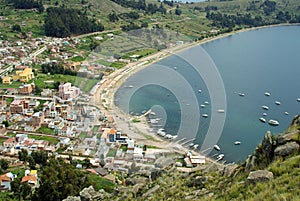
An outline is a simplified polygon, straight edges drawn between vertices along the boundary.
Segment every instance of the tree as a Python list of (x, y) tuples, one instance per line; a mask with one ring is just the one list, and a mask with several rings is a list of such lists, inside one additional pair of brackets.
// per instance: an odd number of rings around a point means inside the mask
[(2, 122), (2, 123), (6, 128), (9, 127), (9, 122), (5, 120), (5, 121)]
[(177, 8), (175, 10), (175, 14), (177, 15), (181, 15), (182, 12), (181, 9)]
[(21, 28), (20, 25), (16, 24), (15, 23), (12, 27), (12, 31), (21, 32)]
[(28, 160), (28, 151), (24, 149), (20, 149), (22, 150), (18, 152), (18, 156), (19, 160), (24, 162), (25, 165)]
[(29, 168), (31, 169), (35, 169), (36, 167), (35, 166), (36, 164), (32, 156), (29, 156), (28, 158)]
[(113, 12), (109, 14), (108, 17), (111, 23), (112, 22), (117, 22), (119, 19), (115, 12), (116, 11), (111, 11)]
[(0, 165), (1, 169), (6, 170), (9, 166), (9, 162), (5, 159), (1, 159), (0, 161)]

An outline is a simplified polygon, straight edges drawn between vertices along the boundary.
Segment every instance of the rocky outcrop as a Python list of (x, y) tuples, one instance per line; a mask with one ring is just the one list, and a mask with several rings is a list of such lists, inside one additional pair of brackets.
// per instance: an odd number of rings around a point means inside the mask
[(264, 182), (273, 179), (273, 173), (269, 171), (265, 170), (258, 170), (256, 171), (250, 172), (248, 178), (247, 176), (247, 181), (250, 183)]
[(85, 188), (79, 193), (81, 195), (79, 196), (69, 196), (65, 199), (62, 201), (88, 201), (101, 200), (110, 196), (110, 194), (106, 192), (102, 189), (98, 191), (95, 191), (93, 187), (94, 186), (89, 186), (91, 187)]
[(139, 183), (143, 183), (148, 182), (149, 179), (148, 179), (144, 177), (135, 177), (133, 178), (127, 178), (126, 181), (126, 185), (135, 185)]
[(291, 154), (297, 152), (299, 152), (299, 148), (300, 148), (299, 144), (295, 142), (289, 142), (283, 145), (278, 146), (275, 150), (274, 152), (276, 156), (283, 156), (283, 157)]
[(240, 165), (234, 164), (229, 164), (225, 166), (223, 172), (224, 175), (228, 177), (233, 176), (239, 166)]
[(163, 169), (167, 167), (172, 165), (174, 162), (174, 160), (173, 159), (168, 157), (169, 158), (162, 157), (160, 158), (159, 158), (156, 160), (154, 166), (155, 164), (155, 167), (159, 168), (163, 168)]

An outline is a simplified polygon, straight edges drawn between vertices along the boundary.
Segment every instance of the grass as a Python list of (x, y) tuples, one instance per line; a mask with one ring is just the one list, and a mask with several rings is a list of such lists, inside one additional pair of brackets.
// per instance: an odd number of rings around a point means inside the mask
[(98, 175), (94, 174), (89, 174), (88, 176), (89, 180), (92, 184), (95, 190), (98, 191), (101, 189), (103, 189), (107, 192), (112, 193), (114, 188), (116, 187), (116, 184), (115, 184), (108, 180)]
[(118, 149), (109, 149), (108, 153), (107, 153), (106, 157), (115, 157), (117, 150)]
[(100, 127), (101, 126), (97, 125), (93, 127), (92, 130), (94, 132), (100, 131), (99, 130)]
[(8, 139), (6, 138), (0, 137), (0, 145), (4, 144), (2, 143), (4, 142)]
[(28, 134), (28, 138), (31, 138), (37, 140), (43, 140), (47, 141), (51, 144), (57, 144), (59, 141), (57, 138), (48, 136), (42, 136), (38, 135)]
[(79, 136), (78, 137), (82, 139), (86, 138), (87, 134), (87, 132), (81, 132)]
[(46, 134), (54, 134), (54, 130), (45, 126), (42, 126), (36, 131), (39, 132)]
[(8, 106), (13, 102), (14, 98), (8, 97), (7, 96), (6, 101), (7, 106)]

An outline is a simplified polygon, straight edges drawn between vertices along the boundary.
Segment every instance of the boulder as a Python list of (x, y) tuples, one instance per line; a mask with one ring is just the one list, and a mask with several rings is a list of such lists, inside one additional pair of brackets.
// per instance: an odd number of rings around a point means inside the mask
[(258, 171), (254, 171), (250, 172), (248, 178), (247, 176), (247, 181), (250, 183), (263, 182), (268, 181), (272, 179), (273, 179), (273, 173), (269, 171), (265, 170), (256, 170)]
[(175, 165), (177, 167), (182, 167), (184, 165), (180, 162), (176, 162)]
[(156, 160), (154, 166), (155, 164), (155, 167), (161, 168), (165, 168), (173, 164), (174, 162), (172, 158), (168, 158), (163, 157), (159, 158)]
[(252, 170), (255, 166), (256, 156), (254, 156), (250, 155), (249, 157), (248, 155), (248, 159), (247, 157), (245, 164), (246, 162), (245, 169), (247, 171), (248, 171)]
[(62, 201), (81, 201), (80, 197), (76, 196), (68, 196), (67, 198)]
[(223, 173), (225, 176), (229, 177), (233, 175), (238, 167), (240, 167), (236, 164), (229, 164), (225, 166)]
[(299, 139), (299, 133), (292, 132), (290, 133), (279, 135), (278, 140), (277, 139), (278, 144), (284, 144), (291, 141), (297, 141), (295, 140)]
[(107, 193), (102, 189), (98, 191), (95, 191), (93, 187), (94, 186), (89, 186), (91, 187), (85, 188), (79, 193), (81, 201), (87, 201), (100, 200), (104, 198), (109, 196), (109, 194)]
[(275, 155), (280, 156), (286, 156), (296, 152), (299, 152), (299, 148), (300, 148), (299, 144), (295, 142), (289, 142), (283, 145), (278, 146), (275, 150), (275, 152), (274, 150)]
[(190, 183), (191, 186), (199, 187), (202, 186), (204, 187), (204, 183), (207, 181), (207, 177), (205, 176), (198, 176), (196, 177), (191, 179), (189, 183)]
[(167, 172), (163, 169), (157, 168), (153, 168), (151, 172), (151, 179), (152, 181), (157, 179), (159, 177), (164, 173), (165, 173)]
[(265, 155), (265, 158), (272, 159), (273, 155), (273, 152), (274, 148), (272, 148), (276, 145), (276, 141), (273, 140), (272, 136), (270, 131), (268, 131), (264, 137), (263, 141), (262, 142), (261, 147), (263, 155)]
[(132, 178), (127, 178), (126, 181), (126, 185), (134, 185), (140, 183), (144, 183), (148, 181), (148, 179), (143, 177), (136, 177)]

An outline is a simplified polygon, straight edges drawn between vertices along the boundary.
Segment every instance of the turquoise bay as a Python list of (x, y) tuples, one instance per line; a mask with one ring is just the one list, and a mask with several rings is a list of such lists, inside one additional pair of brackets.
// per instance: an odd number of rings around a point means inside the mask
[[(276, 134), (285, 130), (294, 116), (300, 112), (300, 104), (297, 100), (300, 96), (300, 86), (299, 82), (300, 70), (300, 26), (280, 26), (278, 27), (269, 27), (240, 33), (203, 44), (202, 47), (214, 62), (222, 78), (225, 89), (227, 107), (225, 113), (225, 122), (221, 137), (217, 143), (221, 149), (220, 153), (224, 153), (226, 162), (241, 161), (251, 154), (262, 139), (267, 129)], [(181, 116), (182, 110), (179, 103), (178, 97), (165, 87), (153, 84), (149, 84), (139, 89), (130, 98), (130, 112), (140, 113), (156, 105), (160, 105), (165, 111), (167, 119), (164, 114), (164, 127), (167, 133), (176, 134), (181, 121), (199, 121), (196, 143), (201, 145), (208, 129), (211, 124), (210, 119), (213, 113), (209, 105), (201, 106), (206, 101), (210, 102), (211, 92), (209, 92), (202, 75), (198, 76), (194, 69), (190, 66), (188, 61), (183, 61), (179, 56), (175, 55), (161, 61), (156, 64), (175, 70), (187, 81), (196, 97), (199, 110), (201, 114), (208, 114), (208, 118), (200, 117), (200, 121), (196, 118)], [(115, 95), (116, 105), (122, 109), (125, 107), (123, 97), (127, 93), (129, 85), (136, 86), (148, 77), (157, 76), (159, 71), (151, 70), (150, 66), (129, 78), (119, 89)], [(258, 121), (264, 112), (267, 113), (266, 120), (275, 119), (279, 121), (280, 125), (275, 127)], [(186, 91), (183, 84), (176, 83), (179, 90)], [(185, 99), (185, 105), (193, 104), (192, 100)], [(262, 110), (261, 105), (267, 105), (270, 110)], [(187, 51), (198, 51), (198, 48), (191, 48)], [(234, 141), (240, 141), (241, 145), (234, 145)], [(269, 92), (271, 96), (265, 96), (264, 92)], [(274, 101), (280, 101), (281, 105), (276, 105)], [(213, 150), (210, 154), (212, 156), (217, 152)], [(246, 96), (239, 96), (238, 93), (244, 93)], [(198, 93), (199, 88), (203, 91)]]

